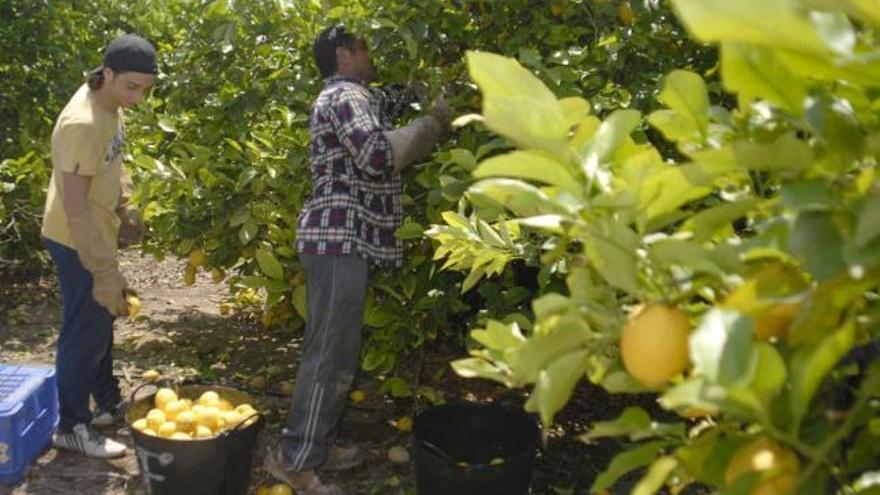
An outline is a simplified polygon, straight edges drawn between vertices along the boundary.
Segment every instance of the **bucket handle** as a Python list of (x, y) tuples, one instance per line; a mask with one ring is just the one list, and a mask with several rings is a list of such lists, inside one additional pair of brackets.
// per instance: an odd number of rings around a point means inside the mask
[(143, 383), (137, 387), (133, 390), (130, 396), (130, 404), (133, 404), (135, 402), (136, 394), (142, 389), (149, 386), (152, 386), (158, 389), (160, 385), (171, 386), (175, 385), (174, 379), (169, 378), (161, 378), (153, 382), (149, 382)]
[(434, 444), (426, 440), (420, 439), (416, 441), (429, 451), (438, 456), (452, 465), (457, 465), (457, 461), (456, 461), (448, 454), (440, 448)]

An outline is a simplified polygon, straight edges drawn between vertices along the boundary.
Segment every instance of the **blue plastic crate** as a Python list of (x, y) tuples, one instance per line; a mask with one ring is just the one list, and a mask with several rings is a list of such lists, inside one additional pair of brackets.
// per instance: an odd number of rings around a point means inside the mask
[(0, 484), (11, 485), (19, 482), (24, 476), (30, 463), (35, 459), (51, 439), (59, 420), (58, 409), (57, 384), (54, 367), (35, 365), (12, 365), (0, 364)]

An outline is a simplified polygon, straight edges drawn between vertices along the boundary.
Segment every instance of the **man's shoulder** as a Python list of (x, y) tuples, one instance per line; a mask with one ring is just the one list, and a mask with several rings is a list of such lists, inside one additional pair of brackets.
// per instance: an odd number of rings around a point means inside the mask
[(334, 101), (345, 99), (365, 98), (369, 99), (371, 94), (368, 89), (361, 84), (354, 81), (344, 79), (328, 81), (321, 93), (319, 97), (327, 100)]

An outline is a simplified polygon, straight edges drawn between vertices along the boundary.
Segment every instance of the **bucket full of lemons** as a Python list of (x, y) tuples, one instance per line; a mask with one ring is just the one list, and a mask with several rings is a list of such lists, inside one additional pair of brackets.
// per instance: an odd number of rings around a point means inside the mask
[[(235, 389), (221, 386), (195, 385), (176, 385), (166, 382), (159, 385), (145, 384), (133, 391), (131, 405), (126, 418), (134, 443), (139, 466), (147, 493), (153, 495), (247, 495), (252, 461), (258, 433), (264, 423), (251, 395)], [(155, 393), (136, 400), (137, 393), (145, 387), (155, 387)]]

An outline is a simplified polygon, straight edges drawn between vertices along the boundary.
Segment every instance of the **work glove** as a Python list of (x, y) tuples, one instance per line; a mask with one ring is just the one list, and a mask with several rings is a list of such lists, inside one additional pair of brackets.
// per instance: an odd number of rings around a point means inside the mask
[(74, 245), (81, 263), (89, 271), (93, 278), (93, 298), (113, 316), (124, 316), (128, 314), (124, 292), (127, 286), (127, 282), (119, 270), (114, 246), (108, 245), (98, 230), (95, 220), (89, 207), (86, 206), (67, 212), (68, 222)]
[(448, 131), (452, 113), (448, 101), (442, 94), (434, 100), (427, 114), (414, 120), (408, 125), (385, 132), (385, 136), (391, 144), (394, 168), (394, 172), (399, 173), (406, 167), (427, 155), (433, 147)]

